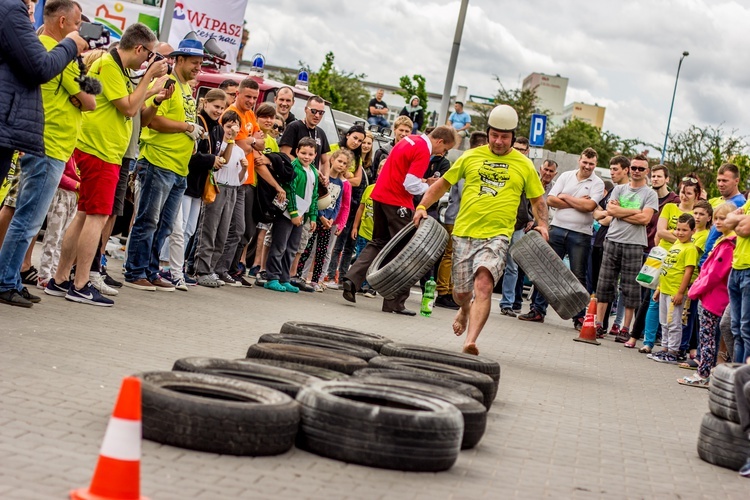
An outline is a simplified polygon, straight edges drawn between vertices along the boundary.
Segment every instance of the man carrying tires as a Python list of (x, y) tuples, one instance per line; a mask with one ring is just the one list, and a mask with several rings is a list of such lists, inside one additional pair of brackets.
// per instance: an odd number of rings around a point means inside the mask
[(488, 119), (488, 132), (489, 144), (466, 152), (457, 160), (448, 172), (427, 190), (413, 218), (416, 226), (427, 216), (424, 206), (428, 206), (440, 198), (450, 187), (461, 179), (465, 181), (463, 195), (453, 231), (453, 298), (460, 307), (453, 324), (454, 333), (459, 336), (468, 330), (463, 349), (464, 353), (478, 355), (476, 341), (489, 315), (493, 288), (504, 271), (510, 239), (513, 232), (520, 197), (523, 192), (531, 203), (538, 230), (547, 241), (548, 214), (541, 182), (532, 162), (513, 147), (518, 120), (517, 112), (509, 105), (499, 105), (492, 110)]
[[(435, 177), (422, 181), (432, 155), (442, 155), (456, 144), (456, 136), (449, 126), (439, 126), (429, 135), (410, 135), (399, 142), (392, 150), (385, 163), (371, 196), (373, 203), (373, 237), (342, 280), (343, 294), (344, 299), (350, 302), (356, 302), (355, 294), (365, 280), (368, 268), (377, 255), (396, 234), (411, 221), (414, 208), (413, 197), (424, 193), (430, 185), (442, 180)], [(412, 316), (417, 313), (405, 308), (404, 304), (409, 295), (409, 289), (393, 299), (384, 299), (382, 311)]]

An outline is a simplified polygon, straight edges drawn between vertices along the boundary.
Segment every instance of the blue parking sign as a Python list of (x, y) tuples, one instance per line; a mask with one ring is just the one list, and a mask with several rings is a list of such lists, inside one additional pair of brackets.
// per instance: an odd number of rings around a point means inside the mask
[(531, 117), (530, 133), (529, 134), (530, 146), (535, 147), (544, 147), (545, 137), (547, 116), (542, 114), (532, 114)]

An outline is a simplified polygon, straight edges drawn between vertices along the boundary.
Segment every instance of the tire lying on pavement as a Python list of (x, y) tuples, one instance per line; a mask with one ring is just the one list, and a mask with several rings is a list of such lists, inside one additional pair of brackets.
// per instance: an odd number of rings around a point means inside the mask
[(373, 261), (368, 270), (366, 279), (371, 286), (386, 299), (392, 299), (408, 289), (432, 267), (442, 255), (447, 245), (448, 239), (448, 233), (435, 218), (429, 217), (421, 221), (419, 228), (410, 223), (402, 229), (390, 240)]
[(320, 378), (288, 369), (260, 364), (249, 359), (241, 360), (231, 360), (216, 358), (194, 357), (178, 359), (174, 364), (172, 370), (186, 372), (203, 373), (239, 379), (254, 383), (280, 391), (294, 398), (302, 386), (321, 380)]
[(461, 412), (464, 423), (464, 428), (461, 445), (461, 449), (470, 449), (476, 446), (483, 436), (486, 429), (487, 419), (487, 411), (483, 404), (467, 396), (451, 390), (447, 390), (430, 384), (386, 378), (374, 376), (352, 379), (365, 384), (369, 387), (376, 387), (401, 389), (443, 400), (453, 405)]
[(731, 308), (727, 307), (724, 312), (720, 321), (720, 327), (721, 337), (724, 341), (726, 347), (727, 359), (732, 360), (733, 358), (733, 351), (734, 345), (733, 334), (731, 328)]
[(417, 382), (432, 385), (436, 387), (460, 393), (469, 397), (481, 403), (484, 403), (484, 396), (475, 386), (446, 378), (438, 374), (431, 372), (424, 372), (420, 373), (402, 370), (371, 368), (365, 368), (357, 371), (352, 375), (356, 378), (369, 377), (376, 377), (388, 379)]
[(281, 361), (288, 361), (310, 365), (344, 373), (351, 374), (355, 371), (368, 366), (367, 361), (352, 356), (341, 354), (321, 348), (281, 344), (266, 343), (249, 346), (246, 358), (274, 359)]
[(501, 370), (499, 363), (486, 357), (472, 355), (414, 344), (400, 343), (390, 343), (381, 350), (381, 355), (415, 359), (419, 359), (441, 363), (479, 372), (488, 375), (495, 381), (496, 389), (499, 384)]
[(330, 370), (316, 366), (308, 365), (295, 362), (283, 361), (272, 359), (268, 359), (252, 358), (254, 359), (243, 358), (242, 360), (265, 366), (277, 367), (304, 374), (326, 381), (335, 380), (341, 380), (349, 378), (349, 375), (341, 372)]
[(322, 324), (296, 321), (290, 321), (283, 324), (279, 333), (301, 335), (339, 341), (371, 349), (379, 352), (383, 345), (393, 341), (381, 335), (340, 327)]
[(723, 419), (731, 421), (738, 424), (740, 423), (738, 410), (735, 396), (734, 381), (734, 372), (743, 365), (738, 363), (726, 363), (715, 366), (712, 371), (709, 387), (709, 410), (715, 415)]
[(287, 334), (264, 334), (259, 338), (258, 343), (263, 344), (267, 343), (304, 346), (324, 349), (341, 354), (355, 357), (366, 361), (378, 355), (378, 352), (367, 348), (338, 341), (301, 335)]
[(496, 393), (496, 389), (494, 381), (487, 375), (478, 372), (436, 362), (405, 358), (400, 358), (384, 356), (379, 356), (368, 361), (371, 368), (391, 369), (400, 370), (425, 374), (425, 373), (439, 376), (474, 386), (483, 394), (483, 403), (489, 411)]
[(302, 389), (296, 398), (301, 406), (301, 423), (297, 443), (302, 448), (316, 454), (350, 463), (395, 470), (436, 472), (449, 469), (455, 462), (459, 453), (463, 431), (463, 419), (458, 409), (451, 404), (439, 399), (396, 388), (371, 387), (354, 381), (317, 382)]
[(562, 319), (570, 319), (587, 306), (590, 299), (590, 295), (538, 231), (530, 231), (513, 245), (510, 250), (510, 255), (523, 270), (537, 289), (545, 298)]
[(750, 455), (750, 441), (742, 431), (740, 425), (720, 418), (710, 413), (706, 413), (703, 418), (698, 438), (697, 448), (700, 458), (709, 463), (737, 471), (743, 466)]
[(199, 373), (179, 372), (146, 372), (135, 375), (142, 380), (142, 425), (144, 438), (164, 444), (190, 449), (221, 454), (251, 456), (277, 455), (286, 452), (293, 446), (299, 423), (299, 404), (286, 394), (260, 385), (232, 378)]

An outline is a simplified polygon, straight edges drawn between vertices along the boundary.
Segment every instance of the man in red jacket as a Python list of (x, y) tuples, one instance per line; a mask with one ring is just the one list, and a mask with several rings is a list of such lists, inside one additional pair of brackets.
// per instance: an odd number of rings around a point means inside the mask
[[(414, 210), (413, 197), (422, 195), (436, 178), (422, 181), (432, 155), (442, 155), (456, 144), (455, 132), (449, 126), (439, 126), (429, 135), (411, 135), (398, 142), (388, 157), (371, 195), (373, 202), (373, 237), (342, 280), (344, 299), (350, 302), (356, 302), (355, 294), (365, 279), (366, 273), (371, 263), (391, 238), (412, 220)], [(409, 295), (408, 290), (392, 300), (384, 299), (382, 311), (413, 316), (417, 313), (405, 308), (404, 304)]]

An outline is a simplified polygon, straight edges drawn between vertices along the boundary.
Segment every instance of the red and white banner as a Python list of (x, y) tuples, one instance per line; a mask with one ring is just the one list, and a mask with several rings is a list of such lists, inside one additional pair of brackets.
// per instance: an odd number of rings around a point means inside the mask
[(169, 44), (176, 48), (181, 40), (191, 31), (195, 31), (199, 39), (204, 43), (209, 39), (213, 37), (218, 45), (226, 54), (226, 59), (231, 65), (226, 69), (234, 69), (243, 34), (243, 22), (248, 0), (176, 0), (169, 38)]

